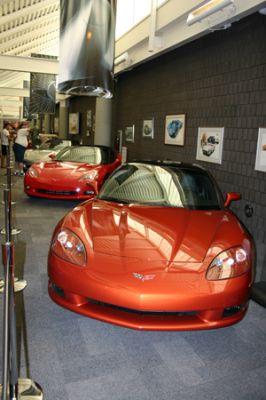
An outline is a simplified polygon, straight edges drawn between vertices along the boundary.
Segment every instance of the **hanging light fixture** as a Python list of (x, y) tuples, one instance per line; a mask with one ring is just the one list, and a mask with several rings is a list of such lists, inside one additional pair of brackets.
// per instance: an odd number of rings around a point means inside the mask
[(233, 4), (235, 0), (211, 0), (206, 3), (200, 7), (189, 13), (187, 20), (187, 25), (190, 26), (197, 22), (201, 22), (202, 20), (215, 13), (222, 10), (226, 7)]
[(122, 54), (116, 58), (115, 57), (114, 64), (116, 66), (127, 61), (128, 61), (129, 57), (129, 53), (127, 52), (126, 52)]

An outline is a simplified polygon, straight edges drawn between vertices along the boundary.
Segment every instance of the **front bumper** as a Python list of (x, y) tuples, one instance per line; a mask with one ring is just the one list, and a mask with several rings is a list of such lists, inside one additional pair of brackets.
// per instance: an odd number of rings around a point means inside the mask
[(38, 197), (51, 199), (80, 200), (87, 200), (93, 198), (97, 194), (94, 188), (87, 186), (78, 186), (74, 187), (71, 185), (63, 185), (59, 187), (58, 185), (51, 185), (53, 184), (48, 185), (44, 183), (40, 182), (34, 182), (34, 180), (29, 178), (30, 177), (25, 176), (24, 187), (24, 191), (28, 196), (33, 197)]
[[(50, 253), (48, 263), (49, 282), (48, 287), (49, 294), (52, 300), (61, 306), (81, 315), (128, 328), (143, 330), (195, 330), (219, 328), (235, 324), (243, 318), (248, 308), (249, 292), (251, 278), (250, 273), (224, 282), (214, 282), (206, 281), (205, 274), (195, 272), (193, 277), (190, 272), (187, 278), (183, 275), (180, 281), (178, 272), (170, 273), (160, 273), (153, 282), (144, 282), (138, 281), (132, 277), (132, 285), (130, 279), (101, 273), (86, 268), (72, 267), (67, 263)], [(133, 273), (129, 273), (130, 278)]]

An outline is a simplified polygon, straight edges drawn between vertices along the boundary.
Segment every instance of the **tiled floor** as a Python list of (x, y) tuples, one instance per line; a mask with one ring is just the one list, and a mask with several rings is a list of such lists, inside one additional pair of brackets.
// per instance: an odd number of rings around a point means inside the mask
[[(19, 377), (30, 377), (42, 386), (45, 400), (175, 400), (179, 399), (186, 400), (266, 400), (266, 309), (251, 301), (248, 313), (244, 320), (236, 326), (213, 331), (187, 332), (140, 332), (121, 328), (82, 317), (61, 308), (52, 302), (47, 295), (47, 276), (46, 271), (47, 253), (52, 232), (58, 220), (77, 203), (72, 202), (34, 199), (27, 198), (23, 191), (22, 178), (13, 177), (12, 198), (16, 203), (12, 209), (12, 217), (13, 225), (22, 229), (21, 234), (15, 237), (15, 253), (16, 275), (27, 280), (28, 285), (24, 292), (16, 294), (16, 302), (18, 326)], [(0, 297), (0, 317), (2, 322), (2, 297)], [(3, 209), (1, 213), (0, 226), (4, 224)], [(0, 184), (5, 178), (2, 169)]]

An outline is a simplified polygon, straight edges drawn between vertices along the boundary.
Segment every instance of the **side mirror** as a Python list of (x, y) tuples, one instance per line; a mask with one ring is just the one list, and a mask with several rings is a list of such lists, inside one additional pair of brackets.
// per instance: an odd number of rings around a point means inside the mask
[(236, 201), (241, 199), (241, 194), (237, 192), (229, 192), (226, 194), (226, 198), (224, 203), (224, 207), (227, 208), (228, 208), (230, 204), (232, 201)]
[(52, 160), (54, 160), (56, 157), (56, 153), (53, 152), (49, 154), (49, 158)]

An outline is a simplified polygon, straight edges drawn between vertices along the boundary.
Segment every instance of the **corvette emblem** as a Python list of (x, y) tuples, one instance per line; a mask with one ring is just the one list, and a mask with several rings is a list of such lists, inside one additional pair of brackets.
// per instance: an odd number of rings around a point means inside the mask
[(137, 273), (135, 273), (135, 272), (131, 274), (137, 279), (141, 280), (143, 282), (149, 280), (153, 280), (155, 278), (155, 274), (150, 274), (144, 275)]

